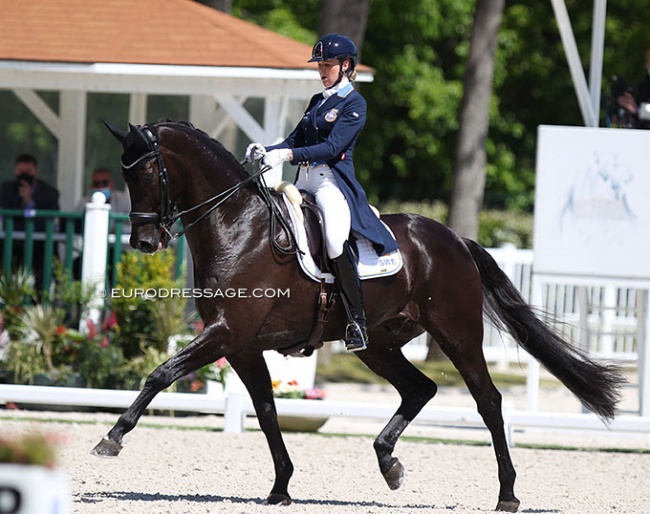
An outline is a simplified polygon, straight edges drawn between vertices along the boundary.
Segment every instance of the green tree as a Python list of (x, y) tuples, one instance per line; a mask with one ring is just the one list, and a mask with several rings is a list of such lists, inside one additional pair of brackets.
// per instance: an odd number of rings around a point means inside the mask
[(486, 144), (487, 139), (496, 47), (499, 29), (506, 0), (477, 0), (471, 39), (470, 51), (465, 74), (463, 97), (460, 115), (460, 123), (455, 158), (454, 182), (449, 213), (449, 225), (458, 235), (476, 239), (478, 234), (479, 216), (483, 202), (487, 163)]

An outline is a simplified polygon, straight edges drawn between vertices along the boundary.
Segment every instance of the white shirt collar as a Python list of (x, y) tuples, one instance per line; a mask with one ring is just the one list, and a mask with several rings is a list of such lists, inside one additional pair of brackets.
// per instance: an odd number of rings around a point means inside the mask
[(341, 80), (334, 86), (330, 88), (324, 90), (322, 94), (325, 100), (337, 93), (342, 89), (349, 85), (349, 79), (344, 75)]

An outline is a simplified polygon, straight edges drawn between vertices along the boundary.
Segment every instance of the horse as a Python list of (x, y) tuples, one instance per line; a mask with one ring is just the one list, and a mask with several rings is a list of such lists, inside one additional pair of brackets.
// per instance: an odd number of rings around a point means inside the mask
[[(278, 424), (270, 375), (262, 352), (289, 347), (308, 340), (313, 329), (321, 291), (318, 283), (308, 279), (297, 263), (296, 251), (289, 251), (292, 240), (277, 222), (285, 208), (260, 180), (262, 170), (250, 175), (239, 161), (217, 141), (188, 123), (168, 120), (136, 126), (129, 124), (128, 131), (106, 125), (123, 147), (121, 165), (132, 203), (130, 246), (148, 254), (166, 248), (173, 237), (172, 224), (180, 218), (193, 259), (195, 287), (202, 289), (290, 289), (290, 296), (243, 298), (215, 295), (196, 298), (196, 308), (205, 325), (203, 331), (186, 346), (149, 374), (140, 394), (92, 451), (96, 456), (115, 457), (121, 452), (124, 434), (132, 431), (154, 397), (176, 380), (225, 356), (248, 390), (271, 453), (275, 475), (272, 489), (264, 501), (269, 504), (291, 504), (288, 486), (294, 469)], [(403, 484), (404, 466), (392, 453), (399, 437), (428, 401), (436, 395), (437, 385), (404, 357), (401, 348), (415, 337), (427, 331), (458, 370), (477, 404), (477, 409), (490, 433), (498, 467), (499, 490), (496, 510), (516, 512), (521, 504), (514, 491), (516, 474), (508, 449), (502, 413), (502, 397), (491, 379), (482, 349), (484, 313), (563, 383), (588, 408), (604, 420), (613, 419), (623, 378), (616, 365), (598, 362), (556, 334), (551, 325), (527, 303), (487, 251), (475, 241), (461, 237), (442, 224), (422, 216), (410, 214), (381, 215), (399, 243), (404, 267), (392, 276), (364, 280), (362, 288), (368, 319), (369, 347), (354, 354), (373, 372), (387, 380), (398, 392), (402, 402), (373, 443), (379, 469), (390, 490)], [(344, 309), (336, 301), (320, 339), (331, 342), (344, 338), (346, 320)]]

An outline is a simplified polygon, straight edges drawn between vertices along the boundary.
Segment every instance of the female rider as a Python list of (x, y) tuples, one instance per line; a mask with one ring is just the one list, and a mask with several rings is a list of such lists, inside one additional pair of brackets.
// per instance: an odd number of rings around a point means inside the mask
[(299, 166), (296, 186), (313, 194), (323, 214), (327, 252), (348, 319), (345, 338), (347, 351), (357, 351), (367, 348), (366, 318), (356, 257), (348, 241), (351, 230), (368, 238), (380, 256), (398, 249), (397, 243), (370, 208), (365, 192), (356, 179), (352, 157), (354, 145), (364, 125), (366, 116), (366, 101), (351, 85), (356, 75), (357, 53), (355, 45), (347, 36), (330, 34), (323, 37), (314, 45), (310, 62), (317, 62), (324, 91), (313, 96), (301, 120), (289, 136), (281, 144), (265, 147), (255, 142), (247, 148), (246, 159), (250, 161), (261, 158), (264, 165), (275, 167), (286, 161)]

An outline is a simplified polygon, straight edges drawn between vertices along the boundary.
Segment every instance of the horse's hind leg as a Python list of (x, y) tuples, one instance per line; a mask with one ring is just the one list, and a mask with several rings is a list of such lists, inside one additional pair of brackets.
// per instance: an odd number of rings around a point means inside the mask
[(403, 481), (404, 468), (398, 459), (392, 456), (396, 443), (405, 429), (437, 391), (437, 387), (435, 383), (423, 374), (406, 359), (399, 348), (386, 345), (379, 336), (371, 334), (372, 343), (367, 350), (356, 354), (372, 371), (389, 381), (398, 391), (402, 400), (399, 408), (376, 439), (374, 444), (374, 448), (378, 458), (380, 470), (390, 489), (396, 489), (400, 487)]
[(275, 480), (271, 492), (267, 498), (265, 503), (288, 505), (292, 503), (288, 490), (288, 484), (293, 472), (293, 466), (282, 437), (278, 423), (271, 380), (267, 365), (262, 353), (244, 353), (240, 352), (229, 357), (229, 361), (246, 387), (251, 397), (258, 419), (261, 428), (266, 437), (271, 453), (275, 470)]
[(462, 346), (449, 344), (442, 338), (438, 340), (442, 349), (449, 357), (462, 376), (476, 402), (478, 411), (490, 432), (497, 461), (500, 486), (499, 499), (496, 510), (511, 512), (517, 512), (520, 503), (514, 494), (514, 485), (516, 474), (511, 459), (507, 443), (502, 412), (502, 397), (491, 380), (482, 349), (482, 326), (479, 336), (460, 340), (469, 341)]

